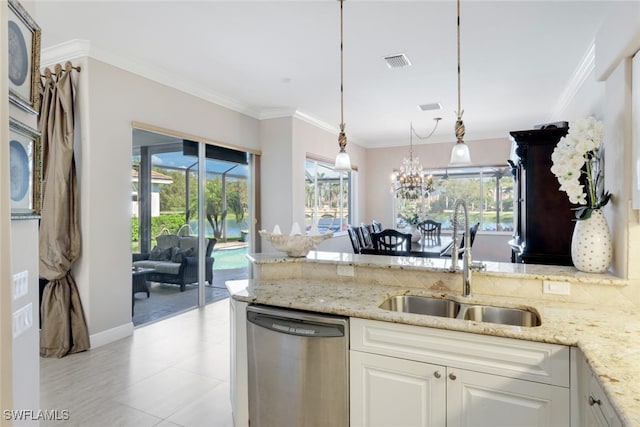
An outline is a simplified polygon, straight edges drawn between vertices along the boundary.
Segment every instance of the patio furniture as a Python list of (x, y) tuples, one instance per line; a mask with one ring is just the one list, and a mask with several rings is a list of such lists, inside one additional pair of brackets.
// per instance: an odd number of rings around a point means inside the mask
[(155, 272), (155, 269), (151, 268), (147, 268), (133, 267), (132, 270), (132, 317), (134, 314), (135, 294), (139, 292), (146, 292), (148, 298), (150, 297), (150, 293), (147, 278), (148, 275)]
[[(157, 244), (150, 253), (133, 254), (133, 266), (141, 268), (152, 268), (156, 271), (149, 274), (147, 280), (152, 281), (179, 285), (182, 292), (186, 289), (186, 284), (196, 283), (198, 279), (198, 236), (184, 236), (165, 234), (157, 237)], [(213, 238), (206, 238), (205, 267), (205, 279), (209, 284), (213, 284), (213, 267), (214, 259), (211, 255), (217, 240)]]

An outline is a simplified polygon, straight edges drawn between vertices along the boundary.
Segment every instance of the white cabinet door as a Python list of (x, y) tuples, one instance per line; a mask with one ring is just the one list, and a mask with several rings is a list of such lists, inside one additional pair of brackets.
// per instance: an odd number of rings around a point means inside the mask
[(554, 386), (465, 370), (449, 368), (447, 374), (447, 427), (510, 427), (514, 426), (559, 427), (568, 427), (570, 422), (570, 393), (568, 388)]
[(247, 303), (234, 300), (233, 298), (229, 298), (230, 306), (230, 326), (231, 330), (230, 355), (230, 393), (233, 419), (235, 427), (244, 427), (249, 425), (248, 414), (247, 346), (246, 333), (246, 313)]
[(374, 427), (413, 427), (428, 426), (441, 427), (446, 425), (446, 369), (441, 366), (355, 351), (350, 351), (350, 426), (355, 427), (359, 426)]

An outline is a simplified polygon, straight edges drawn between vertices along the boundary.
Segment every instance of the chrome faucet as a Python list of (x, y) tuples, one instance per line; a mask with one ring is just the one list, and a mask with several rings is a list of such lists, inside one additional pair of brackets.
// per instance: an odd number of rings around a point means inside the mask
[(463, 265), (462, 270), (463, 284), (462, 297), (468, 297), (471, 292), (471, 246), (470, 228), (466, 203), (461, 199), (457, 199), (454, 204), (453, 225), (453, 236), (452, 259), (451, 270), (455, 272), (458, 268), (459, 241), (458, 240), (458, 216), (459, 208), (462, 207), (464, 211), (464, 224), (465, 228), (464, 233), (464, 240), (465, 246), (463, 256)]

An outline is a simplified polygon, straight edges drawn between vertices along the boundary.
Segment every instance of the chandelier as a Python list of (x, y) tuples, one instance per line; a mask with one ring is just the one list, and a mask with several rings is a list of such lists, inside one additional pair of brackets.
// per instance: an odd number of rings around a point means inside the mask
[(419, 139), (428, 139), (435, 131), (441, 118), (435, 118), (436, 123), (433, 129), (429, 135), (425, 137), (420, 137), (415, 131), (411, 122), (410, 127), (410, 144), (409, 157), (403, 159), (402, 164), (397, 172), (392, 173), (393, 191), (398, 198), (409, 200), (414, 200), (429, 195), (433, 190), (433, 179), (432, 175), (425, 176), (423, 167), (418, 157), (413, 157), (413, 149), (412, 142), (414, 134)]

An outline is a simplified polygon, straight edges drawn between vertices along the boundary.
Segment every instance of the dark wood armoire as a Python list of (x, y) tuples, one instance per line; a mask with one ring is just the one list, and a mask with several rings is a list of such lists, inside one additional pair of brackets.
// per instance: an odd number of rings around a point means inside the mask
[(574, 213), (566, 193), (560, 190), (559, 182), (550, 169), (552, 165), (551, 155), (559, 140), (568, 133), (568, 127), (549, 128), (510, 132), (515, 150), (515, 158), (511, 161), (515, 178), (514, 239), (510, 241), (513, 262), (532, 264), (561, 265), (572, 265), (571, 254), (571, 240), (574, 227)]

